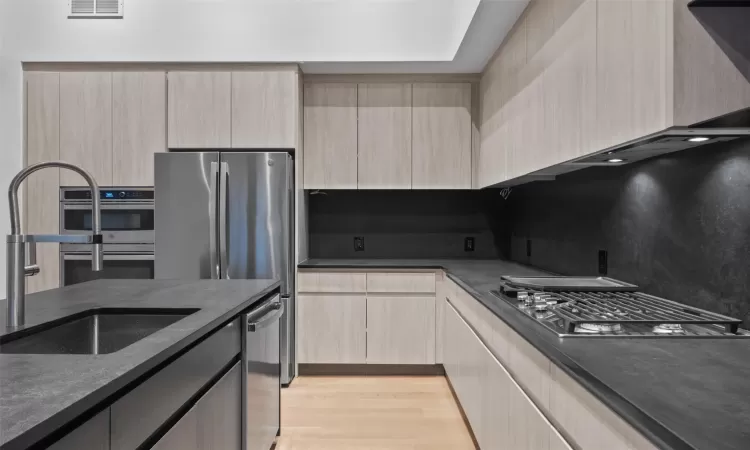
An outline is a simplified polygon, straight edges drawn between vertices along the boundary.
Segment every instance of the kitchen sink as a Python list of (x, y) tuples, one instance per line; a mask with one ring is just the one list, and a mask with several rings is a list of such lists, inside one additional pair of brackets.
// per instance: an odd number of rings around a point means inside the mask
[(88, 354), (92, 355), (114, 353), (198, 311), (198, 309), (116, 309), (106, 308), (89, 310), (22, 330), (0, 337), (0, 354)]

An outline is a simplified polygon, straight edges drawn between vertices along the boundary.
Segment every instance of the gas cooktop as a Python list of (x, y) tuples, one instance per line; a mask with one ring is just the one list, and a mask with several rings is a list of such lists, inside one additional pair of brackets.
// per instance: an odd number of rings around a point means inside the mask
[(531, 317), (561, 337), (679, 337), (708, 338), (715, 337), (750, 337), (750, 333), (739, 329), (740, 320), (639, 292), (636, 286), (609, 278), (579, 277), (503, 277), (503, 283), (499, 290), (491, 291), (494, 295)]

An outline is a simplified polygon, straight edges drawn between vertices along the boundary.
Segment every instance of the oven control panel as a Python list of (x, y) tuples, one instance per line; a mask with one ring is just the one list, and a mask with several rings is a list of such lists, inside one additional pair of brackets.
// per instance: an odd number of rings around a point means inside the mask
[[(118, 188), (106, 189), (100, 189), (100, 199), (105, 200), (154, 200), (154, 193), (153, 189), (116, 189)], [(84, 188), (82, 189), (67, 189), (63, 191), (63, 200), (91, 200), (91, 190)]]

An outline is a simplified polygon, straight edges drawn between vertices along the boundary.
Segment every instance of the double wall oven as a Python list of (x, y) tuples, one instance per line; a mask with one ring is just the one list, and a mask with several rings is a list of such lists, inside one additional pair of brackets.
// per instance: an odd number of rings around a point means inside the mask
[[(91, 256), (90, 245), (74, 244), (60, 244), (60, 283), (65, 286), (101, 278), (154, 279), (154, 191), (152, 187), (136, 188), (127, 188), (104, 188), (100, 189), (102, 232), (103, 236), (104, 270), (96, 273), (91, 270)], [(92, 202), (90, 188), (61, 188), (60, 195), (60, 234), (78, 234), (92, 229)]]

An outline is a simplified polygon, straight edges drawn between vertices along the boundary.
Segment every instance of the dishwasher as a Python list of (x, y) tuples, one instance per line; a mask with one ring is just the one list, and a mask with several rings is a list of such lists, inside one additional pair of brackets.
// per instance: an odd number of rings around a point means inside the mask
[(280, 295), (275, 295), (244, 315), (243, 340), (243, 355), (245, 370), (242, 383), (243, 403), (242, 413), (243, 419), (243, 449), (248, 450), (270, 450), (280, 429), (280, 377), (281, 373), (280, 354), (280, 318), (284, 311)]

